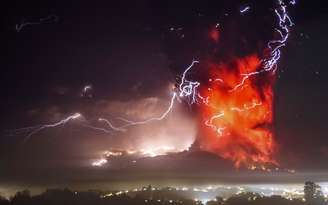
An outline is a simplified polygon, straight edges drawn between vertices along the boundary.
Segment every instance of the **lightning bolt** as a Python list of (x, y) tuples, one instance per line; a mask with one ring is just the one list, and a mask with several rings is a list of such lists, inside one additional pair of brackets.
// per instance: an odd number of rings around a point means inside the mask
[(92, 86), (91, 85), (88, 85), (84, 86), (84, 87), (82, 92), (85, 93), (92, 89)]
[(186, 79), (186, 77), (188, 73), (193, 67), (194, 65), (199, 63), (199, 61), (195, 60), (193, 60), (190, 66), (187, 67), (183, 73), (180, 85), (179, 86), (179, 96), (180, 98), (187, 97), (191, 97), (191, 104), (195, 103), (196, 101), (197, 91), (197, 87), (201, 86), (200, 85), (200, 83), (196, 81), (191, 81)]
[[(263, 69), (260, 70), (255, 72), (241, 74), (243, 77), (240, 83), (234, 86), (230, 91), (230, 92), (234, 92), (235, 91), (244, 85), (245, 81), (252, 76), (265, 72), (273, 71), (274, 74), (276, 70), (279, 60), (281, 56), (281, 48), (285, 47), (287, 41), (289, 37), (289, 28), (293, 26), (294, 24), (289, 16), (287, 11), (287, 7), (283, 1), (279, 0), (278, 2), (279, 8), (275, 9), (274, 11), (279, 21), (279, 28), (274, 29), (279, 33), (279, 34), (281, 38), (276, 40), (269, 41), (267, 45), (271, 52), (270, 51), (270, 56), (266, 59), (262, 60), (263, 64)], [(293, 6), (296, 2), (294, 1), (290, 1), (290, 2)]]
[[(24, 142), (28, 140), (31, 136), (43, 130), (43, 129), (50, 128), (59, 127), (57, 126), (65, 125), (67, 123), (72, 120), (75, 120), (82, 117), (83, 116), (79, 113), (74, 113), (76, 114), (71, 115), (66, 118), (54, 123), (50, 124), (46, 124), (32, 127), (24, 128), (23, 129), (24, 130), (31, 131), (26, 137), (24, 140)], [(18, 129), (21, 130), (23, 130), (22, 129)]]
[(59, 16), (54, 15), (50, 15), (44, 18), (40, 18), (39, 20), (40, 21), (28, 22), (24, 20), (19, 24), (16, 24), (15, 27), (16, 31), (19, 32), (25, 27), (28, 26), (37, 25), (45, 23), (53, 22), (57, 22), (59, 18), (57, 17)]
[(240, 13), (243, 14), (249, 11), (251, 8), (250, 6), (247, 6), (245, 7), (241, 9), (240, 8)]
[(103, 118), (99, 118), (98, 121), (103, 122), (104, 122), (112, 129), (116, 131), (120, 131), (123, 132), (127, 130), (122, 127), (116, 127), (107, 119)]
[(242, 112), (246, 111), (256, 108), (257, 106), (261, 106), (262, 104), (261, 102), (257, 103), (259, 102), (254, 102), (250, 105), (244, 104), (243, 108), (233, 107), (229, 109), (232, 111)]
[[(141, 121), (133, 121), (120, 117), (116, 119), (120, 120), (125, 123), (126, 124), (124, 124), (120, 126), (114, 126), (110, 121), (110, 120), (103, 118), (101, 118), (97, 119), (101, 122), (105, 122), (112, 130), (117, 131), (123, 132), (127, 130), (128, 127), (146, 124), (150, 123), (154, 121), (160, 121), (167, 117), (167, 115), (171, 112), (175, 102), (178, 98), (187, 98), (185, 97), (191, 98), (191, 102), (190, 103), (192, 104), (196, 102), (197, 94), (197, 87), (201, 84), (199, 83), (200, 82), (187, 80), (187, 76), (189, 71), (194, 67), (194, 65), (199, 63), (199, 61), (195, 60), (192, 61), (192, 62), (184, 71), (181, 78), (181, 82), (178, 87), (178, 93), (176, 92), (172, 92), (172, 96), (168, 106), (166, 110), (158, 117), (151, 118)], [(102, 131), (109, 132), (109, 130), (107, 129), (90, 126), (91, 128)]]
[(222, 127), (218, 127), (213, 124), (213, 121), (222, 117), (225, 115), (224, 111), (221, 111), (219, 114), (212, 116), (209, 120), (205, 121), (205, 125), (209, 126), (210, 127), (215, 130), (215, 131), (219, 133), (220, 136), (224, 135), (223, 134), (223, 130), (226, 128)]
[(91, 90), (93, 89), (92, 85), (85, 85), (82, 90), (81, 93), (81, 97), (87, 97), (91, 98), (92, 97)]
[(120, 120), (126, 123), (128, 123), (124, 125), (119, 127), (113, 127), (116, 129), (123, 129), (132, 126), (146, 124), (155, 121), (160, 121), (167, 117), (167, 116), (171, 111), (174, 105), (175, 99), (176, 101), (177, 95), (174, 91), (170, 101), (168, 108), (166, 109), (164, 113), (163, 113), (158, 117), (150, 118), (146, 120), (142, 121), (134, 121), (128, 120), (124, 118), (117, 118)]

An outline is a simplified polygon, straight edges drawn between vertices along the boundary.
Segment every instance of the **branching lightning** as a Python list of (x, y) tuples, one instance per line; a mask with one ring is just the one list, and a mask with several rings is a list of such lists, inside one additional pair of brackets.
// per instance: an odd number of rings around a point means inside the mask
[(186, 77), (188, 73), (192, 68), (194, 65), (199, 63), (199, 61), (194, 60), (191, 64), (183, 73), (180, 85), (179, 86), (179, 97), (182, 98), (186, 97), (191, 98), (191, 104), (192, 104), (196, 102), (197, 92), (197, 88), (199, 87), (200, 83), (196, 81), (191, 81), (186, 79)]
[(225, 128), (226, 127), (217, 127), (217, 126), (213, 124), (213, 121), (220, 118), (224, 116), (225, 112), (224, 114), (224, 111), (222, 111), (218, 114), (213, 116), (208, 120), (205, 121), (205, 125), (209, 126), (210, 127), (214, 130), (218, 132), (221, 137), (223, 133), (222, 133)]
[(162, 115), (158, 117), (150, 118), (146, 120), (142, 121), (133, 121), (122, 118), (117, 118), (120, 120), (128, 124), (123, 125), (119, 127), (115, 127), (113, 128), (121, 130), (123, 129), (132, 126), (140, 125), (149, 123), (155, 121), (160, 121), (167, 117), (167, 116), (171, 111), (174, 105), (174, 103), (177, 97), (177, 95), (174, 91), (172, 96), (168, 107), (164, 113), (162, 113)]
[[(263, 69), (260, 70), (255, 72), (241, 74), (243, 77), (241, 81), (241, 82), (231, 89), (231, 92), (235, 91), (244, 85), (245, 81), (249, 78), (255, 75), (265, 72), (273, 71), (274, 74), (277, 68), (277, 65), (281, 56), (281, 48), (285, 47), (287, 41), (289, 37), (289, 27), (293, 26), (294, 24), (289, 16), (287, 12), (287, 7), (282, 0), (279, 0), (278, 3), (279, 4), (279, 8), (274, 10), (276, 15), (277, 15), (279, 22), (279, 28), (274, 29), (279, 33), (281, 39), (273, 40), (269, 42), (268, 43), (268, 48), (269, 48), (271, 52), (269, 57), (263, 60)], [(289, 2), (294, 5), (296, 2), (294, 1)]]
[[(69, 121), (74, 120), (75, 120), (82, 117), (83, 116), (79, 113), (74, 113), (76, 114), (71, 115), (66, 118), (59, 121), (51, 124), (46, 124), (32, 127), (26, 128), (22, 128), (29, 132), (29, 133), (26, 137), (24, 141), (28, 140), (31, 136), (43, 130), (44, 129), (48, 128), (52, 128), (64, 125), (68, 123)], [(20, 130), (22, 130), (21, 128)]]
[[(117, 131), (123, 132), (127, 130), (128, 127), (146, 124), (150, 123), (154, 121), (160, 121), (167, 117), (167, 116), (171, 111), (177, 98), (184, 98), (188, 97), (190, 99), (190, 103), (192, 104), (196, 102), (197, 94), (197, 87), (201, 84), (199, 83), (200, 82), (187, 80), (187, 76), (188, 72), (192, 69), (194, 65), (199, 63), (199, 61), (194, 60), (191, 64), (191, 65), (187, 67), (183, 73), (181, 78), (181, 82), (179, 85), (178, 93), (175, 91), (172, 92), (172, 96), (167, 109), (158, 117), (151, 118), (141, 121), (133, 121), (120, 117), (116, 119), (120, 120), (125, 123), (126, 124), (124, 124), (120, 126), (114, 126), (108, 119), (102, 118), (97, 119), (101, 122), (105, 122), (112, 130)], [(101, 128), (91, 127), (100, 130), (103, 128)], [(110, 130), (104, 129), (107, 133)]]

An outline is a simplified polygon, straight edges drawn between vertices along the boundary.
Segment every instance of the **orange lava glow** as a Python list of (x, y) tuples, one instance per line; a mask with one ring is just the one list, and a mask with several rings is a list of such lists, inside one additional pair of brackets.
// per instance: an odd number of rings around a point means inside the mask
[(249, 77), (244, 81), (243, 85), (234, 90), (237, 85), (242, 82), (244, 77), (242, 74), (255, 72), (261, 68), (261, 61), (257, 55), (251, 55), (249, 56), (235, 59), (225, 64), (220, 64), (208, 63), (210, 79), (207, 86), (203, 86), (200, 91), (203, 101), (200, 107), (200, 113), (204, 121), (201, 126), (202, 134), (199, 140), (200, 145), (203, 150), (212, 152), (225, 159), (229, 159), (233, 161), (236, 167), (245, 166), (249, 168), (260, 165), (278, 165), (273, 156), (276, 150), (276, 146), (271, 129), (273, 117), (273, 93), (274, 75), (269, 73), (263, 73)]

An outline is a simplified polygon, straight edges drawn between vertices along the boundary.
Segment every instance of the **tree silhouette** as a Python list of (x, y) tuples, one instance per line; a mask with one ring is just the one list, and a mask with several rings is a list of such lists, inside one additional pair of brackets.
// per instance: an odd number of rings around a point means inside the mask
[(26, 205), (30, 204), (31, 200), (31, 198), (30, 191), (28, 190), (22, 190), (24, 191), (17, 192), (11, 200), (12, 205), (13, 204), (22, 205)]
[(304, 191), (304, 197), (307, 203), (310, 204), (315, 204), (313, 205), (320, 204), (324, 204), (324, 198), (321, 189), (321, 187), (315, 183), (310, 181), (306, 181), (308, 182), (305, 182)]

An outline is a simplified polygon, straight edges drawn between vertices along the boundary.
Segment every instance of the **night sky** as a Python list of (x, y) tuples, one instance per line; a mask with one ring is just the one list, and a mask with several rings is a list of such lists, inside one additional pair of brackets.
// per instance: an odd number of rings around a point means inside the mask
[[(224, 56), (233, 51), (241, 55), (268, 41), (272, 37), (274, 18), (272, 14), (272, 2), (252, 1), (146, 1), (48, 1), (9, 2), (1, 7), (2, 23), (2, 47), (1, 73), (0, 162), (0, 180), (28, 179), (38, 181), (40, 175), (48, 176), (49, 172), (61, 174), (60, 178), (69, 180), (72, 174), (64, 174), (70, 171), (84, 177), (95, 176), (94, 172), (88, 165), (92, 159), (97, 158), (100, 151), (113, 147), (134, 149), (166, 143), (173, 145), (182, 150), (191, 144), (197, 134), (197, 125), (195, 125), (195, 114), (189, 106), (180, 103), (166, 120), (142, 127), (136, 127), (126, 133), (118, 133), (106, 134), (89, 129), (73, 122), (63, 127), (43, 131), (24, 142), (24, 134), (14, 135), (11, 130), (46, 123), (56, 122), (76, 112), (82, 113), (86, 121), (93, 122), (99, 117), (131, 116), (135, 119), (160, 115), (170, 101), (170, 90), (183, 70), (196, 58), (203, 58), (205, 54), (215, 49), (207, 35), (208, 30), (219, 22), (226, 28), (225, 41), (218, 55)], [(328, 72), (326, 65), (328, 27), (327, 22), (328, 8), (320, 1), (299, 1), (290, 10), (290, 14), (295, 24), (291, 31), (291, 35), (282, 55), (275, 85), (274, 134), (279, 147), (278, 156), (281, 166), (303, 171), (328, 171), (328, 147), (328, 92)], [(192, 160), (194, 165), (188, 164), (188, 168), (197, 167), (212, 156), (203, 155)], [(39, 24), (27, 25), (18, 32), (14, 27), (24, 22), (40, 22), (40, 18), (46, 18)], [(81, 96), (84, 85), (92, 85), (92, 90), (87, 95)], [(247, 5), (251, 7), (250, 11), (241, 16), (239, 9)], [(204, 165), (204, 170), (209, 169), (210, 165)], [(243, 49), (239, 46), (245, 41)], [(218, 160), (218, 167), (222, 160)]]

